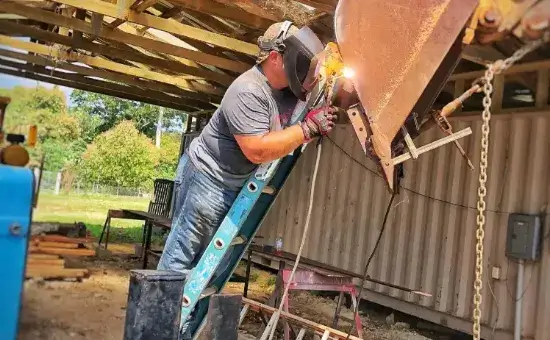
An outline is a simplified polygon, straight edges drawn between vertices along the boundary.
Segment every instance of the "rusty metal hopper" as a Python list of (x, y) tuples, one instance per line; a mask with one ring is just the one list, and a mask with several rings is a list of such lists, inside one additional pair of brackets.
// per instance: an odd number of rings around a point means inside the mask
[(353, 82), (366, 117), (367, 134), (365, 142), (370, 144), (367, 148), (378, 158), (391, 190), (394, 172), (391, 144), (412, 112), (421, 118), (430, 107), (459, 60), (462, 46), (461, 39), (466, 24), (479, 2), (471, 0), (339, 0), (335, 15), (335, 34), (344, 63), (355, 71)]

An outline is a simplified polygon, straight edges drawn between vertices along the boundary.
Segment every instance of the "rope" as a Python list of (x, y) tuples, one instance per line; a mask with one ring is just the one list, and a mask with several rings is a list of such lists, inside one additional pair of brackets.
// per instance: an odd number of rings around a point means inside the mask
[(290, 284), (292, 281), (300, 261), (302, 252), (306, 241), (310, 223), (314, 199), (314, 194), (321, 155), (322, 149), (322, 145), (320, 142), (317, 146), (317, 153), (310, 191), (309, 204), (305, 224), (300, 246), (289, 280), (289, 284), (286, 285), (278, 310), (273, 314), (264, 331), (261, 337), (261, 340), (266, 340), (269, 334), (269, 340), (273, 339), (278, 321), (284, 305), (284, 303), (288, 295)]

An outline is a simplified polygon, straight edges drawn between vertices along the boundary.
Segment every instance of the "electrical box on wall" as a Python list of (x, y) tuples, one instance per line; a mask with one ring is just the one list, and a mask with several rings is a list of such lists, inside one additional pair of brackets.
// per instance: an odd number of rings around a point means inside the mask
[(535, 261), (539, 259), (540, 255), (541, 241), (541, 221), (540, 216), (523, 214), (509, 214), (506, 248), (506, 256), (510, 258)]

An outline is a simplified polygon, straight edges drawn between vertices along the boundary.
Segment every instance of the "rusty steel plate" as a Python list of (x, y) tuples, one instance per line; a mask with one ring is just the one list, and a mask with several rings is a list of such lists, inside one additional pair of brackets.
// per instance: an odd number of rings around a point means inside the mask
[[(335, 32), (344, 63), (355, 71), (353, 82), (361, 102), (369, 119), (373, 147), (383, 166), (391, 164), (391, 143), (447, 53), (457, 38), (463, 31), (470, 16), (474, 11), (478, 2), (474, 0), (339, 0), (335, 14)], [(392, 174), (386, 172), (386, 178), (392, 178)]]

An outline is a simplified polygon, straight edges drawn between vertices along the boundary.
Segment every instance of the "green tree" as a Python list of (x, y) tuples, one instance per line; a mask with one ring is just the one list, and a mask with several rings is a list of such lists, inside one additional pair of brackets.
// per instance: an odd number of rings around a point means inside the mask
[(162, 135), (161, 146), (159, 152), (159, 163), (157, 169), (157, 178), (174, 179), (175, 173), (177, 166), (181, 140), (181, 134), (177, 133), (167, 133)]
[[(74, 105), (89, 116), (97, 118), (99, 121), (96, 132), (101, 133), (107, 131), (122, 121), (127, 120), (132, 120), (139, 131), (151, 138), (154, 138), (160, 109), (162, 108), (157, 106), (100, 94), (78, 90), (74, 90), (71, 94), (71, 99)], [(162, 123), (165, 130), (172, 130), (182, 125), (185, 121), (187, 116), (186, 113), (171, 109), (165, 109), (164, 116)]]
[(97, 136), (84, 153), (81, 161), (77, 168), (79, 173), (89, 182), (110, 183), (125, 187), (132, 187), (151, 188), (158, 161), (158, 153), (151, 140), (139, 132), (132, 121), (123, 121), (112, 129)]
[(38, 125), (38, 142), (35, 148), (29, 150), (32, 162), (37, 164), (43, 155), (45, 155), (45, 170), (59, 171), (69, 162), (76, 160), (85, 149), (86, 142), (81, 139), (84, 117), (80, 117), (68, 111), (65, 95), (58, 87), (48, 88), (41, 86), (31, 88), (19, 86), (10, 89), (0, 89), (0, 95), (11, 97), (11, 101), (7, 109), (4, 130), (8, 133), (16, 133), (27, 135), (29, 125)]

